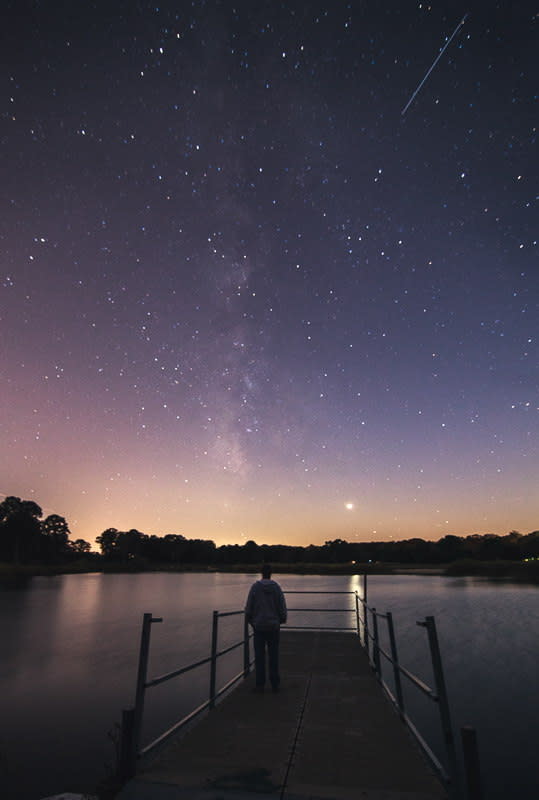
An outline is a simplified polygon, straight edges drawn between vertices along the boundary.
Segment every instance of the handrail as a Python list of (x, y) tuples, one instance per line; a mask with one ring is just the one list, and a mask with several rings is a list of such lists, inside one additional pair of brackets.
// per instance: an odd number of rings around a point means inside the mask
[(331, 626), (318, 626), (287, 626), (287, 629), (296, 631), (299, 630), (313, 630), (320, 631), (324, 630), (339, 631), (352, 631), (356, 632), (356, 628), (347, 626), (337, 626), (339, 627)]
[(438, 697), (432, 688), (431, 688), (420, 679), (412, 673), (405, 668), (399, 665), (399, 669), (401, 673), (406, 677), (421, 691), (426, 695), (430, 697), (434, 701), (438, 701)]
[(347, 591), (338, 590), (334, 591), (330, 590), (288, 590), (284, 593), (287, 595), (294, 594), (321, 594), (328, 595), (326, 594), (337, 595), (343, 594), (350, 595), (355, 595), (357, 591), (353, 590), (345, 590)]
[[(122, 723), (119, 772), (124, 779), (135, 774), (137, 760), (151, 752), (202, 712), (208, 708), (213, 708), (217, 699), (227, 691), (239, 680), (248, 676), (252, 663), (250, 659), (249, 650), (249, 643), (253, 635), (248, 629), (245, 612), (242, 610), (225, 612), (215, 611), (213, 615), (212, 640), (212, 650), (209, 656), (149, 680), (146, 679), (149, 653), (151, 623), (162, 622), (162, 618), (154, 618), (151, 613), (144, 614), (139, 655), (139, 664), (134, 708), (123, 712)], [(209, 698), (154, 740), (141, 748), (140, 743), (145, 696), (147, 690), (207, 664), (211, 665)], [(222, 687), (217, 690), (216, 683), (216, 668), (218, 659), (242, 646), (244, 650), (244, 668)], [(244, 619), (243, 638), (221, 650), (217, 649), (218, 633), (218, 619), (226, 617), (230, 617), (242, 615)]]
[[(401, 718), (413, 735), (442, 781), (451, 791), (456, 791), (457, 781), (457, 759), (441, 659), (438, 642), (434, 617), (428, 617), (416, 623), (427, 630), (436, 690), (430, 687), (418, 677), (399, 663), (398, 659), (391, 612), (382, 613), (369, 606), (364, 598), (358, 597), (364, 608), (364, 637), (363, 642), (371, 664), (382, 687), (396, 708)], [(440, 716), (440, 720), (448, 762), (449, 770), (445, 770), (406, 713), (400, 679), (401, 675), (405, 677), (429, 699), (438, 704)], [(393, 667), (393, 675), (397, 696), (393, 695), (383, 677), (381, 654)], [(392, 652), (391, 656), (381, 645), (378, 628), (378, 619), (386, 619)], [(368, 612), (371, 616), (372, 634), (367, 626)], [(368, 642), (372, 641), (372, 656), (369, 652)]]
[[(404, 667), (399, 664), (398, 667), (399, 672), (409, 679), (415, 686), (432, 699), (436, 701), (438, 698), (434, 691), (419, 678)], [(377, 651), (387, 659), (392, 664), (394, 664), (394, 660), (391, 655), (378, 644)]]
[(349, 608), (341, 609), (343, 608), (288, 608), (288, 612), (324, 612), (333, 613), (338, 612), (353, 613), (353, 609)]
[(235, 616), (246, 613), (242, 610), (238, 610), (240, 611), (222, 612), (218, 612), (219, 617), (224, 617)]
[(145, 682), (145, 688), (150, 688), (166, 681), (172, 678), (188, 672), (211, 661), (211, 656), (209, 656), (182, 668), (170, 672), (149, 681)]
[[(139, 751), (139, 756), (143, 757), (149, 754), (166, 741), (179, 730), (201, 713), (210, 707), (210, 700), (208, 699), (201, 704), (162, 734)], [(216, 697), (220, 697), (224, 693), (243, 677), (243, 670), (231, 679), (216, 693)]]

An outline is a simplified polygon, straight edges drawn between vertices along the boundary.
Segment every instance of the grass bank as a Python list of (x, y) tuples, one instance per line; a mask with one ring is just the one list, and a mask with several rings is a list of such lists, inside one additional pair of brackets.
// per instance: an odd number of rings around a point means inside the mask
[(479, 561), (471, 559), (463, 559), (448, 565), (444, 574), (451, 576), (481, 576), (495, 578), (507, 578), (529, 582), (539, 583), (539, 560), (521, 561), (506, 561), (502, 560), (490, 561)]
[(5, 579), (28, 578), (36, 576), (49, 576), (63, 574), (99, 572), (102, 569), (94, 563), (84, 560), (75, 562), (60, 564), (16, 564), (0, 562), (0, 580)]
[[(470, 559), (464, 559), (447, 564), (357, 563), (334, 564), (300, 563), (274, 563), (274, 574), (279, 575), (287, 574), (304, 575), (415, 575), (419, 576), (434, 575), (504, 578), (539, 583), (539, 560), (531, 561), (481, 561)], [(147, 572), (204, 573), (213, 572), (258, 574), (259, 565), (241, 563), (235, 564), (151, 564), (135, 559), (131, 560), (124, 564), (102, 562), (91, 559), (82, 559), (75, 562), (58, 564), (33, 564), (17, 565), (6, 563), (0, 563), (0, 581), (6, 582), (28, 579), (35, 576), (50, 576), (64, 574), (80, 574), (100, 572), (107, 573), (134, 573)]]

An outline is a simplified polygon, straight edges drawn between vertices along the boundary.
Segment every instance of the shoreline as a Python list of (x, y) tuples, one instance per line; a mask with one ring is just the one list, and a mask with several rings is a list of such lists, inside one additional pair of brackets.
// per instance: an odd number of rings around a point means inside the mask
[[(441, 564), (419, 564), (415, 565), (398, 563), (334, 564), (294, 563), (273, 564), (274, 574), (321, 575), (394, 575), (427, 576), (507, 578), (535, 583), (539, 583), (539, 560), (523, 562), (509, 561), (484, 561), (464, 560)], [(163, 572), (186, 573), (259, 573), (259, 564), (149, 564), (129, 562), (125, 564), (104, 563), (100, 564), (81, 561), (82, 562), (59, 564), (35, 564), (15, 565), (7, 563), (0, 563), (0, 581), (16, 581), (39, 577), (73, 574), (109, 573), (120, 574)]]

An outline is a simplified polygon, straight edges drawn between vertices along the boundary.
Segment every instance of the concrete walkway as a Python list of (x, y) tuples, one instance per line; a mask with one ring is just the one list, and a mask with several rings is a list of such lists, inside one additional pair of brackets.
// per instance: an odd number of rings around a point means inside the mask
[(254, 694), (252, 677), (245, 681), (183, 737), (172, 741), (158, 757), (125, 786), (118, 797), (122, 800), (259, 800), (262, 797), (285, 800), (441, 800), (446, 794), (377, 684), (357, 637), (351, 634), (331, 632), (296, 632), (283, 630), (281, 640), (281, 666), (282, 688), (280, 693)]

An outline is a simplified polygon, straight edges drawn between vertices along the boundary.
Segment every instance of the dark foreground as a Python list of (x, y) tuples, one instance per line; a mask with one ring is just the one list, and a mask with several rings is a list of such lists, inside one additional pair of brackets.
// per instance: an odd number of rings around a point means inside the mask
[(347, 633), (283, 631), (281, 660), (283, 685), (280, 693), (254, 694), (251, 676), (181, 739), (174, 741), (151, 763), (142, 767), (137, 777), (124, 787), (118, 800), (255, 800), (260, 797), (289, 800), (325, 799), (344, 800), (440, 800), (447, 796), (377, 684), (357, 637)]

